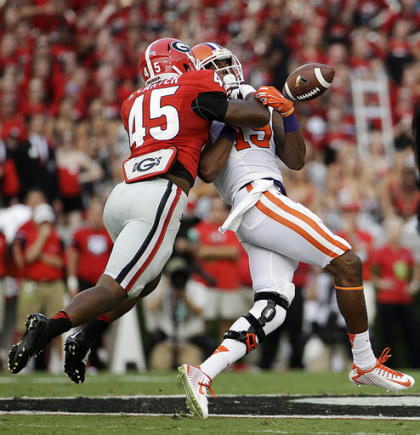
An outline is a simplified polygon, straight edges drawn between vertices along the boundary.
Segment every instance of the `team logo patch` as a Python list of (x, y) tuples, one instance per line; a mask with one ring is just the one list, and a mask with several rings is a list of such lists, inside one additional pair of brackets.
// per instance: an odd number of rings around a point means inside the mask
[(138, 181), (156, 176), (168, 172), (174, 162), (177, 155), (177, 149), (174, 147), (168, 147), (170, 148), (157, 150), (156, 151), (130, 158), (123, 163), (123, 170), (125, 181), (128, 183)]
[(161, 157), (157, 157), (155, 158), (145, 158), (145, 159), (140, 161), (140, 162), (135, 163), (134, 168), (133, 166), (132, 172), (138, 171), (139, 172), (143, 172), (147, 171), (155, 166), (159, 165), (161, 160)]
[(181, 41), (173, 41), (172, 44), (171, 44), (174, 49), (180, 52), (186, 53), (187, 52), (191, 52), (191, 50), (189, 46)]

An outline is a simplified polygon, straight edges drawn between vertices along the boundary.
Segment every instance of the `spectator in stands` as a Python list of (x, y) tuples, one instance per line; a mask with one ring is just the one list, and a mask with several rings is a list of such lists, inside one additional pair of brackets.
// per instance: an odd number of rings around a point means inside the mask
[(165, 275), (158, 287), (155, 291), (144, 299), (144, 310), (149, 331), (153, 336), (148, 348), (150, 369), (165, 369), (174, 368), (192, 358), (198, 365), (203, 357), (208, 357), (216, 346), (215, 342), (205, 335), (205, 324), (203, 315), (206, 303), (206, 290), (203, 285), (195, 281), (190, 280), (191, 272), (189, 264), (181, 257), (173, 257), (168, 263), (165, 269)]
[[(401, 326), (402, 336), (409, 359), (410, 367), (420, 367), (420, 326), (413, 300), (413, 296), (420, 286), (418, 278), (414, 279), (414, 261), (412, 252), (401, 245), (401, 231), (404, 221), (398, 217), (391, 217), (386, 220), (385, 224), (387, 239), (387, 243), (373, 253), (371, 261), (373, 273), (373, 282), (377, 290), (378, 312), (380, 320), (382, 342), (393, 348), (395, 347), (398, 327)], [(402, 360), (397, 357), (393, 361), (393, 366), (402, 366)]]
[[(24, 276), (18, 302), (16, 328), (20, 336), (25, 330), (26, 317), (33, 312), (40, 312), (48, 316), (52, 316), (64, 306), (64, 300), (65, 288), (63, 279), (64, 275), (64, 255), (63, 244), (54, 226), (55, 217), (52, 207), (44, 202), (34, 207), (33, 218), (18, 230), (14, 243), (15, 262), (22, 267)], [(62, 359), (62, 340), (60, 336), (52, 341), (61, 361)]]
[[(334, 82), (325, 95), (314, 100), (296, 105), (305, 139), (312, 142), (315, 151), (307, 157), (309, 183), (303, 175), (289, 176), (288, 195), (294, 199), (319, 203), (319, 213), (333, 229), (339, 229), (348, 212), (342, 210), (342, 203), (357, 202), (363, 218), (380, 225), (384, 217), (397, 213), (407, 220), (414, 214), (416, 202), (420, 221), (420, 204), (417, 200), (411, 174), (403, 168), (412, 154), (410, 146), (412, 109), (420, 102), (420, 40), (418, 36), (420, 9), (416, 0), (401, 0), (397, 9), (382, 0), (321, 2), (309, 0), (302, 9), (297, 1), (205, 1), (183, 2), (168, 0), (144, 2), (39, 0), (35, 2), (6, 2), (0, 10), (0, 141), (0, 205), (7, 206), (25, 195), (20, 190), (19, 179), (24, 179), (24, 192), (38, 177), (22, 168), (23, 163), (35, 163), (36, 158), (15, 159), (15, 151), (25, 139), (36, 114), (43, 118), (47, 128), (39, 135), (60, 148), (61, 136), (71, 131), (70, 153), (86, 154), (102, 166), (105, 177), (93, 177), (96, 183), (83, 183), (90, 172), (66, 163), (69, 152), (64, 154), (61, 166), (73, 182), (64, 182), (74, 191), (64, 201), (74, 225), (81, 220), (81, 199), (86, 191), (96, 196), (106, 197), (108, 186), (121, 179), (121, 161), (127, 153), (126, 134), (116, 116), (121, 101), (138, 87), (138, 57), (150, 41), (166, 34), (196, 42), (214, 40), (233, 49), (242, 60), (245, 79), (255, 85), (270, 82), (281, 89), (288, 73), (300, 63), (322, 61), (335, 67)], [(378, 68), (388, 71), (395, 148), (399, 150), (390, 159), (385, 154), (378, 123), (372, 122), (370, 153), (361, 160), (357, 155), (355, 120), (351, 89), (351, 75), (357, 73), (371, 75)], [(192, 210), (192, 220), (207, 214), (206, 205), (213, 194), (206, 184), (197, 208)], [(55, 196), (49, 191), (60, 184), (50, 183), (47, 193), (50, 200)], [(123, 139), (117, 148), (118, 131)], [(318, 211), (318, 204), (309, 207)]]
[(59, 194), (57, 182), (57, 170), (54, 150), (45, 135), (46, 116), (42, 113), (31, 115), (29, 126), (28, 137), (26, 141), (19, 143), (15, 155), (15, 163), (19, 175), (20, 189), (20, 198), (23, 199), (29, 191), (35, 188), (41, 189), (49, 202), (56, 201), (59, 199)]
[(416, 175), (415, 167), (410, 164), (405, 164), (400, 173), (401, 178), (393, 185), (390, 186), (390, 198), (393, 212), (406, 220), (415, 214), (420, 200), (420, 193), (417, 188)]
[(56, 156), (58, 171), (58, 182), (63, 205), (63, 209), (67, 216), (69, 225), (74, 228), (80, 224), (82, 220), (82, 211), (85, 207), (83, 200), (83, 184), (90, 183), (100, 180), (103, 172), (100, 166), (84, 152), (76, 148), (74, 142), (75, 138), (73, 129), (65, 129), (60, 133), (57, 144)]
[[(68, 250), (67, 257), (67, 287), (72, 297), (81, 291), (85, 290), (94, 286), (105, 269), (110, 254), (112, 249), (112, 241), (105, 228), (102, 217), (103, 213), (103, 203), (98, 199), (92, 199), (87, 209), (87, 216), (85, 225), (75, 230), (72, 236), (71, 245)], [(99, 336), (89, 356), (91, 366), (101, 370), (104, 366), (98, 355), (98, 348), (102, 342)]]
[(194, 253), (202, 269), (215, 280), (215, 284), (211, 286), (199, 276), (195, 276), (195, 279), (207, 285), (207, 300), (204, 314), (209, 326), (212, 322), (217, 321), (219, 334), (218, 339), (222, 338), (223, 333), (227, 330), (235, 318), (240, 316), (245, 310), (243, 297), (240, 291), (239, 272), (236, 264), (240, 254), (240, 245), (234, 233), (229, 231), (223, 234), (217, 230), (227, 217), (229, 212), (225, 203), (219, 197), (212, 198), (208, 219), (201, 221), (189, 234), (196, 242)]
[(3, 140), (0, 138), (0, 180), (1, 202), (3, 206), (7, 206), (17, 202), (20, 191), (20, 185), (19, 174), (16, 163), (16, 157), (19, 141), (13, 129), (8, 133), (3, 132)]

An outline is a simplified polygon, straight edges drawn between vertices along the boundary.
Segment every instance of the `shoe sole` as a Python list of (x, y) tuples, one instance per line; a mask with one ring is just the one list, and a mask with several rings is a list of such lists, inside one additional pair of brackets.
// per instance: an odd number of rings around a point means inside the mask
[[(39, 343), (39, 338), (46, 333), (48, 326), (48, 319), (29, 316), (25, 323), (26, 329), (25, 333), (20, 341), (11, 348), (8, 361), (9, 365), (9, 371), (14, 374), (19, 373), (27, 364), (30, 358), (38, 353), (46, 343), (43, 342)], [(35, 331), (34, 329), (38, 327)]]
[(181, 366), (178, 369), (178, 373), (177, 377), (180, 381), (183, 387), (186, 394), (186, 404), (191, 413), (196, 416), (202, 419), (205, 419), (203, 412), (197, 400), (189, 383), (185, 364)]
[(65, 359), (64, 370), (67, 375), (74, 383), (79, 384), (83, 383), (85, 379), (86, 365), (87, 364), (83, 361), (89, 357), (90, 350), (82, 357), (79, 343), (76, 341), (72, 342), (66, 341), (64, 346), (65, 350)]

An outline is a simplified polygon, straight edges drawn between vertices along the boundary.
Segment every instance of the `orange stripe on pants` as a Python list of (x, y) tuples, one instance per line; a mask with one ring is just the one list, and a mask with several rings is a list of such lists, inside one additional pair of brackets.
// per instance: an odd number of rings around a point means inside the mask
[(291, 229), (302, 237), (320, 251), (326, 255), (334, 259), (340, 255), (332, 251), (321, 244), (302, 228), (296, 224), (284, 218), (265, 206), (261, 201), (256, 202), (256, 207), (263, 213), (272, 219), (278, 222)]
[(315, 231), (333, 245), (337, 246), (339, 248), (345, 252), (350, 249), (332, 237), (321, 228), (317, 222), (312, 219), (301, 212), (294, 209), (288, 206), (269, 192), (267, 190), (264, 194), (268, 199), (280, 208), (286, 212), (298, 218), (306, 223)]

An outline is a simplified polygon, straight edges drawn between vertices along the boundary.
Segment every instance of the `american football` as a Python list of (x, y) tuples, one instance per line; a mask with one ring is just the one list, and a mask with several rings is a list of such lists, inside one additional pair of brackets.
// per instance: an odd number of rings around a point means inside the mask
[(299, 67), (289, 74), (284, 85), (282, 93), (285, 97), (294, 101), (306, 101), (311, 100), (320, 96), (329, 88), (332, 83), (335, 73), (334, 68), (328, 65), (317, 63), (309, 63)]

